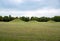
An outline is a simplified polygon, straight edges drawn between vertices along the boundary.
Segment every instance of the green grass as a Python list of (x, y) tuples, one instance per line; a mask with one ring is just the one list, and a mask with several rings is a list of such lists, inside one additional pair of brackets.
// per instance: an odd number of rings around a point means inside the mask
[(60, 41), (60, 22), (0, 22), (0, 41)]

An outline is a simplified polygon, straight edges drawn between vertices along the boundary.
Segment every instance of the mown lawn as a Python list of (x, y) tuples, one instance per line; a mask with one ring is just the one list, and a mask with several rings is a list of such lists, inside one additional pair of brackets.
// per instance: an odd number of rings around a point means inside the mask
[(0, 22), (0, 41), (60, 41), (60, 22)]

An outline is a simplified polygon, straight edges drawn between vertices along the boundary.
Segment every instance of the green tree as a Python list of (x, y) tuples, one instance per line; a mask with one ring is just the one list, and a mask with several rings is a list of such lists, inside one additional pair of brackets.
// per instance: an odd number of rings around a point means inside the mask
[(29, 17), (25, 17), (25, 21), (28, 22), (30, 20)]
[(60, 16), (54, 16), (52, 19), (53, 21), (60, 22)]
[(49, 18), (45, 17), (41, 17), (36, 20), (39, 22), (46, 22), (50, 20)]
[(20, 18), (20, 19), (26, 22), (28, 22), (30, 20), (29, 17), (23, 17), (25, 16), (21, 17)]
[(31, 17), (32, 22), (33, 21), (35, 21), (39, 18), (37, 17)]
[(3, 21), (8, 22), (9, 22), (9, 17), (8, 16), (4, 16), (3, 19)]
[(3, 21), (3, 17), (1, 15), (0, 17), (0, 21)]

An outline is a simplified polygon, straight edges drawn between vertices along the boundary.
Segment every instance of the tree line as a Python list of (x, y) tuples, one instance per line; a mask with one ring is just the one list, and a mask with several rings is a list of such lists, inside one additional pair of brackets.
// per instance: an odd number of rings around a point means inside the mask
[(10, 15), (8, 16), (3, 16), (5, 17), (0, 16), (0, 21), (8, 22), (14, 20), (15, 18)]
[(33, 21), (44, 22), (46, 22), (50, 20), (57, 22), (60, 22), (60, 16), (56, 16), (49, 18), (51, 17), (30, 17), (32, 18), (28, 17), (24, 17), (24, 16), (17, 18), (19, 17), (13, 17), (10, 15), (8, 16), (3, 16), (5, 17), (1, 16), (0, 17), (0, 21), (7, 22), (9, 22), (15, 19), (19, 19), (26, 22)]

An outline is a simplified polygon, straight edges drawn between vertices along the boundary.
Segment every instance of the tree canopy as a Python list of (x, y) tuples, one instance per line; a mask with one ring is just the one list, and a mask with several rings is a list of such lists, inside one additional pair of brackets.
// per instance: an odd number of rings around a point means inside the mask
[(47, 17), (30, 17), (32, 18), (28, 17), (25, 17), (23, 16), (19, 18), (20, 17), (13, 17), (10, 15), (8, 16), (3, 16), (5, 17), (0, 16), (0, 21), (8, 22), (14, 20), (15, 19), (19, 19), (26, 22), (31, 21), (35, 21), (42, 22), (46, 22), (50, 20), (57, 22), (60, 22), (60, 16), (55, 16), (51, 18)]

